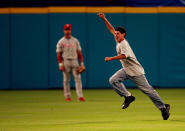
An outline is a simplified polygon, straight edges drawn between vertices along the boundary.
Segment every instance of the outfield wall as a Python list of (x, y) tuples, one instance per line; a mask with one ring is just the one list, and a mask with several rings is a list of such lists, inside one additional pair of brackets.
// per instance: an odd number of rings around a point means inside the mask
[[(66, 22), (72, 24), (72, 35), (78, 38), (81, 44), (87, 70), (82, 76), (83, 86), (89, 88), (110, 88), (108, 81), (109, 77), (121, 67), (120, 61), (114, 61), (107, 63), (104, 62), (104, 57), (109, 56), (116, 55), (114, 39), (108, 31), (103, 23), (96, 14), (96, 12), (103, 11), (105, 12), (107, 17), (114, 26), (124, 26), (127, 30), (127, 38), (138, 59), (145, 69), (146, 75), (151, 85), (163, 88), (168, 87), (185, 87), (185, 7), (155, 7), (151, 8), (109, 7), (50, 7), (48, 8), (0, 8), (0, 56), (1, 60), (0, 69), (0, 89), (44, 89), (62, 87), (62, 74), (58, 69), (58, 64), (56, 58), (56, 43), (63, 35), (63, 26)], [(133, 86), (132, 82), (126, 82), (126, 86)], [(75, 82), (70, 82), (73, 87)]]

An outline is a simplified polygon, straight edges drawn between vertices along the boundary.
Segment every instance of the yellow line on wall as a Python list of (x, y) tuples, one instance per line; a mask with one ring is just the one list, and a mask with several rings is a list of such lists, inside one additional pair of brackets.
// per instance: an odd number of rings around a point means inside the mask
[(10, 8), (0, 8), (0, 14), (9, 14), (10, 12)]
[(125, 11), (125, 7), (49, 7), (49, 13), (95, 13), (99, 12), (110, 13), (124, 13)]
[(87, 7), (87, 13), (96, 13), (100, 12), (109, 13), (124, 13), (126, 9), (125, 7)]
[(158, 7), (159, 12), (162, 13), (185, 13), (185, 7)]
[(48, 12), (48, 8), (10, 8), (10, 12), (13, 14), (23, 14), (21, 13), (28, 14), (38, 14), (36, 13), (43, 14), (47, 14)]
[(143, 14), (148, 13), (158, 13), (159, 12), (157, 6), (156, 8), (150, 7), (127, 7), (126, 9), (126, 13), (145, 13)]
[(86, 11), (87, 7), (48, 7), (49, 13), (86, 13)]
[(39, 8), (35, 7), (31, 8), (26, 8), (27, 7), (23, 8), (0, 8), (0, 14), (39, 14), (56, 13), (95, 13), (99, 12), (110, 13), (126, 13), (130, 14), (135, 13), (141, 14), (154, 13), (185, 13), (185, 7), (43, 7)]

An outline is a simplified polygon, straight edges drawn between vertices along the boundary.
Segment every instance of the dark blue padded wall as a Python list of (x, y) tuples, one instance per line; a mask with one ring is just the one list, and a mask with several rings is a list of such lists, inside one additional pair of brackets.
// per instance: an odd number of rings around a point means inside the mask
[(11, 47), (12, 53), (11, 52), (12, 62), (12, 88), (15, 89), (19, 89), (38, 88), (36, 89), (43, 88), (48, 88), (48, 15), (46, 14), (12, 14), (11, 17), (11, 41), (12, 49)]
[(9, 24), (10, 19), (10, 15), (8, 14), (0, 14), (0, 62), (1, 60), (0, 65), (0, 89), (8, 89), (10, 88), (10, 84), (11, 78), (10, 73), (11, 73), (9, 69), (10, 69), (10, 22)]
[[(119, 61), (112, 61), (107, 63), (103, 60), (107, 56), (112, 56), (116, 55), (116, 46), (114, 38), (109, 32), (104, 23), (95, 13), (51, 13), (47, 14), (0, 14), (0, 37), (0, 55), (1, 59), (0, 70), (0, 89), (45, 89), (62, 87), (62, 73), (59, 71), (56, 56), (56, 45), (58, 41), (63, 35), (63, 28), (64, 24), (68, 23), (72, 24), (72, 35), (77, 38), (78, 38), (81, 44), (85, 63), (87, 70), (82, 76), (83, 86), (89, 88), (111, 88), (111, 87), (108, 81), (110, 76), (111, 76), (122, 67)], [(185, 87), (185, 57), (184, 53), (185, 47), (185, 14), (181, 13), (169, 14), (171, 13), (147, 14), (115, 13), (106, 14), (108, 20), (112, 23), (114, 27), (120, 26), (125, 26), (127, 30), (127, 38), (138, 59), (145, 69), (147, 78), (152, 86), (169, 87)], [(132, 82), (124, 82), (128, 86), (133, 86)], [(70, 86), (74, 87), (74, 82), (72, 81)]]
[(185, 14), (160, 14), (160, 60), (159, 58), (160, 64), (160, 86), (163, 87), (185, 87)]
[[(49, 87), (51, 88), (62, 87), (62, 80), (63, 82), (62, 74), (59, 70), (56, 54), (56, 45), (59, 40), (64, 34), (63, 35), (63, 30), (64, 24), (66, 24), (68, 23), (72, 25), (72, 36), (76, 37), (80, 42), (81, 45), (84, 58), (84, 63), (86, 67), (88, 66), (86, 62), (90, 60), (87, 60), (87, 36), (88, 31), (87, 28), (86, 14), (84, 13), (77, 13), (73, 14), (67, 13), (68, 14), (51, 13), (53, 14), (49, 14), (49, 37), (50, 35), (49, 42)], [(88, 69), (87, 72), (86, 72), (82, 74), (82, 78), (83, 86), (87, 87), (86, 80), (87, 82), (87, 77)], [(71, 86), (74, 87), (75, 85), (72, 75), (71, 77)]]

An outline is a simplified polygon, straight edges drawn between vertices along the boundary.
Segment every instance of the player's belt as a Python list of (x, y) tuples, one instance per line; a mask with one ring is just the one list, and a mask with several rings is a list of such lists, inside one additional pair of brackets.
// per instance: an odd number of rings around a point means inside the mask
[(72, 61), (73, 60), (77, 60), (73, 58), (65, 58), (64, 60)]

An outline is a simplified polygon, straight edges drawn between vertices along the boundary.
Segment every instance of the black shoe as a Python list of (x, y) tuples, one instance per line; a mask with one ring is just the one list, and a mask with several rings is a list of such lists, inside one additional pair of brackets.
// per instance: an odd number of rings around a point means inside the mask
[(125, 100), (122, 106), (122, 109), (126, 109), (130, 104), (132, 102), (136, 99), (135, 98), (134, 96), (129, 96), (124, 98), (126, 99)]
[(165, 104), (165, 108), (161, 108), (161, 112), (162, 114), (163, 120), (167, 120), (168, 119), (170, 115), (169, 111), (170, 109), (170, 105), (169, 104)]

